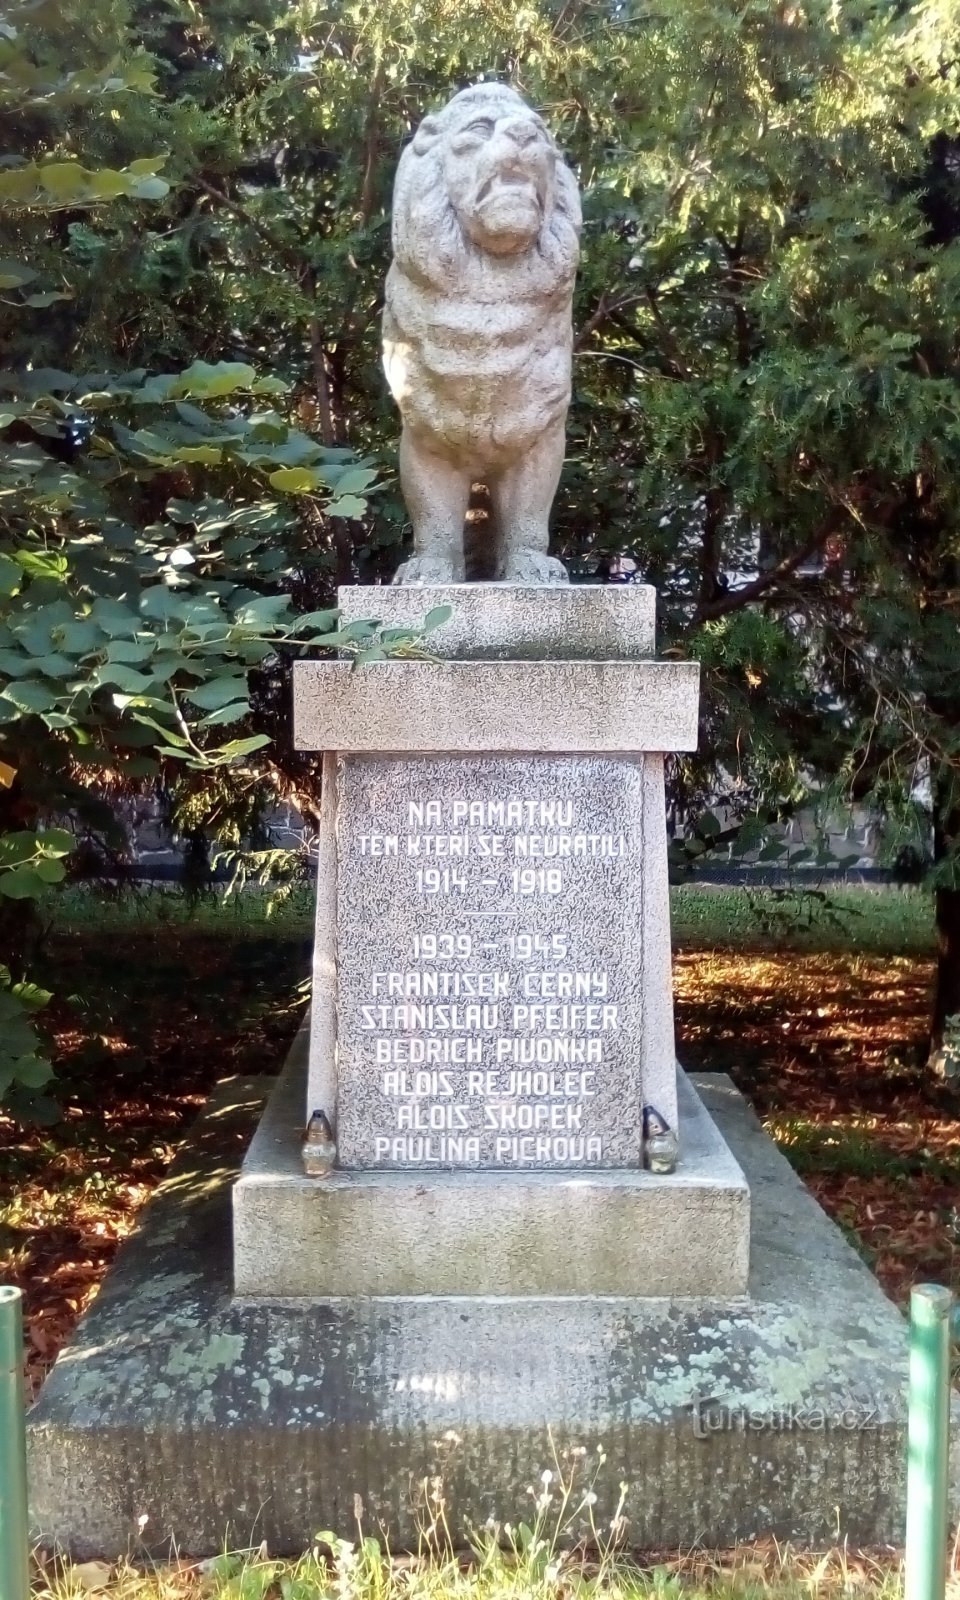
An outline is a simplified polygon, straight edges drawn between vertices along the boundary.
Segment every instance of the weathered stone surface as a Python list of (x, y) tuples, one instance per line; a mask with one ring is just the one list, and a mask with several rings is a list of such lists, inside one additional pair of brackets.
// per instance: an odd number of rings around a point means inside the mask
[(562, 565), (548, 556), (548, 515), (563, 462), (565, 417), (570, 398), (572, 338), (571, 309), (581, 212), (575, 181), (541, 118), (507, 85), (488, 82), (461, 91), (437, 115), (425, 117), (399, 161), (393, 201), (393, 261), (387, 278), (383, 328), (385, 370), (403, 420), (400, 459), (401, 484), (414, 529), (414, 556), (398, 573), (397, 582), (421, 585), (461, 581), (465, 570), (463, 536), (471, 484), (478, 477), (489, 485), (498, 537), (495, 576), (526, 583), (567, 581)]
[[(316, 877), (317, 889), (311, 989), (307, 1099), (300, 1112), (303, 1127), (314, 1111), (322, 1111), (335, 1129), (337, 1116), (338, 1074), (336, 1055), (337, 1019), (337, 933), (338, 923), (337, 890), (337, 816), (338, 760), (331, 751), (323, 756), (321, 808), (316, 851)], [(301, 1031), (294, 1048), (304, 1048), (305, 1034)]]
[(451, 606), (451, 618), (429, 633), (425, 642), (430, 652), (442, 658), (507, 660), (556, 659), (634, 660), (654, 655), (656, 589), (645, 585), (523, 585), (511, 583), (474, 583), (433, 586), (426, 595), (417, 587), (344, 586), (337, 591), (341, 624), (377, 619), (384, 627), (416, 627), (434, 607)]
[[(607, 1452), (596, 1484), (598, 1523), (610, 1518), (625, 1479), (631, 1542), (638, 1548), (685, 1548), (768, 1534), (811, 1543), (897, 1543), (903, 1532), (907, 1343), (905, 1323), (724, 1079), (695, 1079), (749, 1181), (755, 1198), (749, 1303), (619, 1298), (501, 1300), (452, 1298), (298, 1302), (242, 1302), (229, 1299), (229, 1188), (234, 1168), (221, 1141), (255, 1113), (250, 1085), (229, 1084), (207, 1114), (49, 1379), (29, 1419), (31, 1505), (36, 1535), (82, 1556), (121, 1556), (142, 1537), (154, 1552), (217, 1553), (225, 1539), (266, 1541), (276, 1551), (302, 1550), (320, 1527), (355, 1531), (354, 1494), (362, 1496), (367, 1527), (388, 1529), (394, 1549), (417, 1543), (412, 1491), (421, 1479), (442, 1470), (455, 1538), (493, 1513), (516, 1519), (529, 1504), (528, 1485), (569, 1445)], [(954, 1505), (960, 1496), (960, 1430), (954, 1429)]]
[[(677, 1128), (669, 953), (669, 907), (645, 918), (649, 830), (657, 866), (667, 871), (655, 848), (663, 827), (662, 795), (655, 792), (647, 814), (644, 760), (597, 758), (359, 758), (341, 762), (338, 809), (338, 909), (337, 1136), (342, 1167), (639, 1167), (642, 1159), (641, 1107), (649, 1102), (664, 1125)], [(647, 1040), (649, 1001), (657, 1037)]]
[(373, 662), (358, 668), (347, 662), (306, 660), (294, 663), (294, 742), (297, 749), (403, 753), (440, 752), (642, 753), (693, 750), (696, 746), (700, 665), (690, 662), (557, 660), (507, 661)]
[[(361, 701), (385, 754), (338, 759), (327, 756), (321, 832), (310, 1093), (303, 1119), (321, 1109), (337, 1131), (342, 1167), (640, 1166), (643, 1106), (660, 1126), (677, 1129), (663, 764), (659, 753), (634, 754), (651, 734), (650, 719), (672, 714), (659, 689), (679, 682), (691, 738), (696, 708), (695, 665), (684, 673), (629, 654), (653, 649), (653, 590), (540, 589), (490, 584), (443, 589), (455, 612), (438, 637), (440, 678), (421, 662), (401, 661), (388, 679), (331, 662), (335, 685)], [(344, 623), (375, 612), (387, 626), (410, 625), (421, 612), (417, 589), (340, 591)], [(483, 740), (448, 672), (487, 675), (475, 698), (494, 730), (487, 743), (515, 740), (537, 748), (529, 757), (466, 753)], [(366, 742), (356, 719), (322, 697), (316, 697), (328, 747)], [(513, 1071), (578, 1066), (590, 1080), (576, 1093), (542, 1073), (528, 1090), (516, 1087)], [(551, 718), (570, 754), (544, 754), (544, 674), (556, 687)], [(493, 693), (507, 679), (519, 733), (505, 733)], [(580, 747), (622, 733), (629, 755), (583, 755)], [(657, 686), (641, 701), (622, 673), (654, 673)], [(570, 673), (590, 680), (581, 717), (570, 700)], [(512, 630), (529, 660), (497, 659), (508, 647)], [(297, 679), (297, 717), (312, 670)], [(675, 719), (661, 737), (681, 738)], [(449, 755), (424, 754), (447, 741)], [(421, 747), (398, 756), (392, 745)]]
[(303, 1051), (294, 1050), (255, 1135), (234, 1192), (234, 1286), (240, 1296), (499, 1295), (742, 1295), (747, 1287), (750, 1199), (746, 1180), (685, 1076), (679, 1076), (682, 1156), (676, 1173), (660, 1177), (640, 1170), (588, 1172), (338, 1172), (320, 1182), (305, 1178), (299, 1154), (303, 1117)]

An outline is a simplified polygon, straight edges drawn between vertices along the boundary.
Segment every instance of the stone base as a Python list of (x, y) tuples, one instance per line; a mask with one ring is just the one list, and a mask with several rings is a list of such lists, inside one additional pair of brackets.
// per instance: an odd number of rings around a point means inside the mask
[(747, 1292), (751, 1198), (744, 1176), (693, 1088), (681, 1072), (677, 1086), (682, 1155), (676, 1173), (665, 1177), (639, 1170), (573, 1171), (338, 1171), (325, 1181), (305, 1178), (300, 1155), (306, 1095), (306, 1036), (294, 1049), (252, 1143), (234, 1191), (234, 1287), (239, 1296), (526, 1295), (737, 1296)]
[(629, 1540), (635, 1548), (674, 1549), (768, 1535), (814, 1544), (901, 1542), (903, 1530), (907, 1340), (903, 1319), (723, 1078), (697, 1077), (698, 1088), (748, 1177), (754, 1202), (750, 1301), (461, 1298), (247, 1302), (230, 1298), (230, 1198), (239, 1138), (249, 1135), (262, 1101), (255, 1084), (234, 1080), (215, 1099), (45, 1386), (29, 1420), (31, 1506), (36, 1537), (80, 1556), (119, 1556), (140, 1542), (161, 1555), (174, 1539), (182, 1552), (201, 1555), (264, 1538), (275, 1553), (301, 1551), (320, 1528), (355, 1533), (354, 1495), (362, 1497), (366, 1529), (386, 1528), (395, 1550), (416, 1542), (418, 1483), (441, 1471), (455, 1538), (492, 1515), (517, 1519), (529, 1510), (528, 1487), (571, 1446), (607, 1452), (596, 1482), (598, 1524), (612, 1516), (622, 1479), (628, 1483)]

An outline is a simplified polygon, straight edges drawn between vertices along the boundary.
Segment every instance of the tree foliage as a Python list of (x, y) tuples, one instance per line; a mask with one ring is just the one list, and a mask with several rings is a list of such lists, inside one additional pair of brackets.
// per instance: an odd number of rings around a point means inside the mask
[[(153, 71), (137, 53), (90, 64), (88, 52), (126, 45), (126, 37), (86, 39), (83, 68), (65, 66), (68, 46), (76, 50), (81, 10), (27, 3), (7, 13), (3, 25), (3, 111), (22, 138), (0, 174), (0, 207), (8, 255), (0, 267), (11, 366), (2, 379), (0, 469), (0, 821), (0, 928), (12, 959), (23, 952), (26, 910), (67, 877), (66, 861), (84, 833), (109, 840), (114, 827), (109, 795), (151, 782), (173, 766), (206, 775), (244, 762), (247, 786), (257, 777), (249, 764), (271, 739), (250, 727), (251, 675), (277, 675), (286, 646), (335, 642), (335, 613), (291, 611), (297, 579), (305, 565), (297, 498), (344, 518), (362, 512), (375, 473), (344, 451), (326, 449), (296, 426), (288, 383), (243, 361), (199, 358), (165, 372), (155, 351), (148, 367), (121, 367), (122, 349), (84, 349), (89, 328), (75, 304), (89, 289), (90, 235), (126, 202), (120, 225), (131, 241), (151, 231), (141, 212), (169, 196), (156, 128), (124, 113), (152, 95)], [(46, 998), (8, 964), (0, 973), (4, 1028), (0, 1057), (0, 1092), (20, 1114), (52, 1110), (39, 1094), (48, 1074), (29, 1015)], [(96, 370), (43, 366), (43, 354), (69, 330), (73, 355), (100, 358)], [(45, 337), (35, 320), (56, 305), (71, 309)], [(115, 146), (149, 141), (147, 154), (132, 157)], [(73, 271), (77, 243), (86, 265)]]
[(389, 249), (389, 198), (398, 152), (423, 113), (482, 72), (508, 79), (545, 110), (582, 183), (585, 219), (568, 458), (555, 515), (557, 549), (580, 577), (601, 578), (626, 557), (660, 590), (661, 647), (702, 661), (705, 693), (701, 751), (676, 769), (675, 794), (689, 821), (687, 856), (731, 840), (740, 849), (811, 796), (872, 806), (894, 852), (932, 837), (944, 956), (937, 1030), (960, 1003), (960, 684), (957, 671), (960, 217), (956, 0), (761, 3), (757, 0), (616, 0), (379, 0), (218, 0), (213, 4), (21, 0), (0, 22), (0, 113), (12, 155), (0, 168), (0, 329), (10, 361), (0, 398), (1, 821), (16, 841), (0, 862), (0, 882), (41, 892), (66, 870), (58, 828), (109, 829), (108, 793), (162, 780), (200, 824), (267, 779), (307, 780), (285, 742), (284, 668), (296, 641), (327, 635), (336, 583), (387, 576), (398, 560), (405, 518), (393, 475), (397, 426), (379, 367), (379, 320)]

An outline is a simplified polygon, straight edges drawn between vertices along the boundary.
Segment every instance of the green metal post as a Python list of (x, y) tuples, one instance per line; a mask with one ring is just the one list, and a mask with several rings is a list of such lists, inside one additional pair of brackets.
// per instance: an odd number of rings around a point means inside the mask
[(905, 1587), (905, 1600), (944, 1600), (946, 1582), (948, 1465), (950, 1386), (950, 1334), (952, 1295), (950, 1289), (937, 1285), (918, 1285), (911, 1292)]
[(0, 1600), (29, 1600), (29, 1564), (23, 1359), (22, 1295), (18, 1288), (0, 1286)]

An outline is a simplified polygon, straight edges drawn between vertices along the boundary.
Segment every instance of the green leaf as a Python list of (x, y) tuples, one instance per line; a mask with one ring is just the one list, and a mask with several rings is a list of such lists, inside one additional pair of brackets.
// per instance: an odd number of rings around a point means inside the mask
[(52, 710), (56, 704), (56, 696), (44, 685), (34, 680), (21, 680), (7, 685), (0, 693), (0, 697), (8, 700), (23, 713), (37, 713)]
[(47, 677), (58, 678), (69, 677), (77, 671), (77, 661), (58, 653), (52, 653), (47, 655), (36, 657), (33, 663), (34, 668)]
[(37, 277), (36, 270), (21, 262), (5, 258), (0, 261), (0, 290), (19, 288)]
[(256, 372), (253, 367), (244, 363), (232, 362), (207, 363), (201, 360), (197, 360), (175, 377), (170, 390), (171, 397), (182, 397), (193, 396), (205, 399), (225, 397), (243, 389), (249, 389), (256, 379)]
[(424, 632), (429, 633), (449, 621), (453, 614), (453, 607), (447, 603), (430, 609), (425, 616), (423, 626)]
[(295, 493), (315, 492), (322, 487), (322, 480), (315, 472), (303, 467), (284, 467), (271, 472), (268, 480), (272, 487), (286, 492)]
[(101, 631), (112, 637), (133, 635), (141, 625), (138, 613), (130, 607), (120, 602), (104, 598), (99, 598), (94, 601), (90, 614), (91, 619)]
[(250, 710), (249, 700), (244, 700), (231, 703), (209, 714), (201, 720), (199, 726), (203, 728), (228, 724), (240, 720), (248, 715)]
[(0, 597), (8, 598), (17, 593), (22, 583), (23, 573), (22, 566), (8, 555), (0, 551)]
[(326, 514), (332, 517), (355, 519), (363, 518), (367, 511), (367, 502), (353, 495), (346, 495), (330, 503), (325, 509)]
[(165, 153), (158, 156), (138, 158), (129, 163), (126, 170), (133, 176), (140, 177), (154, 175), (166, 162), (169, 156)]
[(35, 657), (14, 650), (0, 649), (0, 673), (13, 678), (22, 678), (29, 675), (34, 669)]
[(13, 1063), (13, 1077), (21, 1084), (30, 1088), (39, 1088), (46, 1084), (53, 1077), (53, 1070), (49, 1063), (36, 1055), (18, 1057)]
[(75, 162), (48, 163), (37, 169), (40, 185), (52, 199), (60, 203), (86, 198), (88, 189), (88, 174), (80, 164)]
[(355, 642), (373, 638), (376, 632), (376, 625), (371, 621), (359, 619), (346, 625), (337, 636), (337, 642)]
[(66, 876), (66, 868), (61, 861), (48, 858), (44, 858), (34, 863), (34, 869), (38, 877), (45, 883), (54, 883), (62, 881)]
[(291, 600), (289, 595), (262, 595), (241, 606), (236, 612), (236, 622), (248, 626), (252, 625), (269, 626), (275, 623), (290, 608)]
[(24, 550), (17, 552), (15, 559), (23, 572), (32, 577), (38, 578), (63, 579), (68, 573), (68, 562), (66, 556), (56, 551), (43, 552), (39, 551)]
[[(361, 496), (375, 480), (377, 475), (376, 470), (357, 468), (350, 468), (337, 477), (336, 488), (338, 499), (342, 496)], [(340, 513), (346, 515), (351, 513)]]
[(5, 1096), (6, 1110), (11, 1117), (25, 1127), (51, 1127), (62, 1120), (62, 1109), (52, 1097), (27, 1088), (14, 1087)]
[(0, 873), (0, 894), (10, 899), (20, 899), (35, 898), (42, 894), (46, 886), (35, 865), (18, 866)]
[(260, 734), (241, 739), (232, 741), (221, 748), (219, 755), (233, 759), (246, 755), (263, 748), (271, 743), (270, 735)]
[(389, 627), (381, 630), (379, 637), (381, 646), (391, 646), (400, 643), (408, 643), (417, 641), (420, 635), (421, 630), (409, 627)]
[(91, 678), (91, 687), (111, 687), (119, 689), (126, 695), (139, 695), (148, 694), (152, 686), (152, 679), (131, 667), (118, 662), (106, 662), (97, 668)]
[(184, 600), (164, 584), (149, 587), (140, 600), (140, 610), (143, 616), (162, 621), (176, 620), (181, 621), (185, 619)]
[(134, 640), (119, 639), (111, 641), (106, 650), (107, 660), (130, 665), (143, 664), (154, 654), (157, 642), (153, 637)]
[(160, 770), (158, 761), (150, 756), (138, 755), (130, 758), (123, 763), (123, 772), (126, 776), (139, 779), (156, 777)]
[(37, 845), (47, 854), (54, 856), (62, 856), (69, 855), (76, 845), (75, 835), (67, 829), (52, 828), (43, 830), (36, 835)]
[(133, 186), (131, 191), (134, 197), (138, 199), (155, 201), (164, 199), (170, 191), (170, 185), (163, 179), (157, 176), (139, 179)]
[(189, 741), (174, 730), (165, 726), (152, 717), (145, 714), (134, 705), (131, 709), (131, 715), (135, 721), (154, 730), (159, 735), (163, 745), (185, 751), (189, 749)]
[(232, 704), (241, 699), (246, 702), (248, 694), (248, 685), (245, 677), (232, 675), (217, 677), (202, 683), (187, 691), (186, 698), (194, 705), (205, 711), (215, 711)]
[(322, 632), (328, 632), (335, 628), (340, 613), (335, 609), (320, 611), (303, 614), (294, 619), (295, 631), (301, 631), (308, 628)]
[(63, 648), (77, 654), (83, 654), (93, 649), (98, 641), (98, 630), (93, 621), (83, 618), (69, 621), (57, 628), (53, 637), (55, 642)]
[[(30, 861), (37, 852), (37, 834), (30, 830), (18, 830), (0, 834), (0, 867), (6, 867)], [(3, 972), (8, 971), (4, 967)]]
[(42, 988), (30, 982), (22, 981), (12, 985), (9, 992), (28, 1010), (38, 1011), (44, 1009), (52, 998), (52, 992)]

